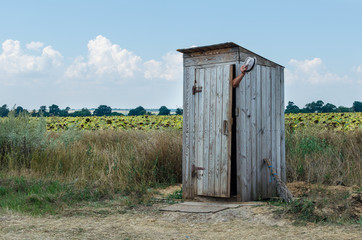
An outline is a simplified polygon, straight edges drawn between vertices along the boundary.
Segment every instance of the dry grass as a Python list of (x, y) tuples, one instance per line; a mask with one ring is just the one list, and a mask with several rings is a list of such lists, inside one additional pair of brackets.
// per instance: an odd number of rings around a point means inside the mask
[(340, 132), (329, 130), (323, 130), (311, 128), (293, 132), (289, 131), (286, 132), (286, 151), (287, 171), (288, 181), (304, 181), (312, 183), (318, 183), (330, 185), (348, 185), (346, 186), (356, 185), (361, 186), (362, 180), (362, 130), (358, 130), (345, 132)]
[[(181, 182), (182, 148), (182, 131), (173, 129), (167, 130), (141, 131), (115, 130), (80, 131), (76, 129), (71, 129), (55, 133), (45, 132), (45, 121), (32, 122), (25, 116), (19, 118), (10, 118), (0, 123), (0, 171), (7, 176), (22, 176), (26, 175), (30, 177), (60, 180), (67, 182), (76, 182), (80, 184), (94, 184), (104, 189), (119, 190), (129, 192), (144, 192), (147, 188), (156, 184)], [(339, 132), (316, 129), (305, 129), (301, 131), (290, 131), (286, 130), (286, 148), (287, 174), (289, 182), (299, 180), (313, 183), (355, 185), (361, 186), (362, 176), (362, 130), (346, 132)]]
[[(80, 184), (91, 184), (104, 189), (115, 191), (134, 192), (144, 192), (151, 186), (164, 183), (169, 184), (181, 181), (182, 133), (178, 130), (139, 131), (113, 130), (83, 131), (72, 129), (56, 133), (48, 133), (44, 131), (34, 131), (42, 127), (36, 125), (24, 124), (29, 120), (25, 118), (9, 120), (8, 125), (4, 124), (0, 125), (0, 170), (7, 176), (25, 176), (33, 178), (58, 180)], [(18, 124), (22, 129), (16, 128)], [(33, 131), (33, 134), (28, 134)]]

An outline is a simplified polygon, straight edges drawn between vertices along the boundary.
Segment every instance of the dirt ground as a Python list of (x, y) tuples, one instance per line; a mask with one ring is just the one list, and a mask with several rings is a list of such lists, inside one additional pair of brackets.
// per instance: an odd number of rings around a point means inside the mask
[[(105, 208), (93, 207), (74, 209), (70, 209), (63, 214), (55, 216), (37, 217), (3, 211), (0, 215), (0, 239), (264, 239), (360, 239), (362, 235), (362, 225), (322, 225), (308, 224), (304, 226), (296, 226), (288, 219), (276, 217), (273, 211), (276, 207), (264, 204), (260, 206), (243, 206), (233, 209), (229, 209), (215, 213), (190, 213), (168, 212), (158, 211), (168, 204), (162, 203), (148, 207), (144, 206), (127, 211), (123, 206), (115, 204)], [(163, 190), (162, 194), (172, 192), (178, 187), (174, 187), (167, 190)]]

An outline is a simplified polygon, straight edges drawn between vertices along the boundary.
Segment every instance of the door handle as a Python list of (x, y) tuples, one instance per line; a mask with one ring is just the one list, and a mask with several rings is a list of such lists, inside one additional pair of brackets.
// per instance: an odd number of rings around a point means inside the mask
[(224, 120), (223, 125), (223, 134), (227, 136), (228, 134), (228, 121), (226, 120)]

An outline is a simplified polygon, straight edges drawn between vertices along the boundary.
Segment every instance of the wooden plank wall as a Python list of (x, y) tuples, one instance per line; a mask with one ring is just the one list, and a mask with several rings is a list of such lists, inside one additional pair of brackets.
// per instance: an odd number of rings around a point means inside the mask
[[(270, 181), (270, 172), (267, 167), (263, 162), (263, 158), (269, 158), (277, 172), (285, 181), (285, 162), (284, 129), (284, 89), (283, 68), (280, 67), (274, 68), (266, 66), (257, 65), (255, 69), (246, 75), (239, 86), (236, 90), (236, 107), (239, 108), (239, 116), (236, 117), (237, 151), (237, 180), (238, 190), (237, 195), (239, 201), (247, 201), (268, 198), (276, 195), (275, 186), (275, 181)], [(236, 75), (240, 74), (240, 64), (238, 64)]]
[[(284, 111), (284, 69), (278, 66), (276, 67), (257, 65), (255, 69), (246, 75), (236, 90), (236, 106), (239, 110), (239, 115), (234, 120), (236, 124), (237, 156), (237, 196), (239, 201), (246, 201), (262, 199), (276, 196), (275, 181), (270, 182), (270, 171), (263, 162), (262, 158), (269, 158), (282, 180), (286, 181), (285, 154)], [(229, 64), (195, 66), (184, 67), (184, 86), (183, 147), (183, 198), (192, 199), (195, 195), (218, 196), (225, 196), (229, 195), (229, 190), (225, 185), (225, 175), (227, 175), (227, 167), (222, 159), (228, 154), (226, 143), (228, 139), (222, 134), (225, 108), (223, 104), (228, 93), (225, 87), (219, 84), (220, 78), (224, 79), (229, 71)], [(205, 167), (207, 172), (206, 178), (199, 182), (196, 177), (192, 177), (191, 169), (193, 164)], [(192, 89), (195, 79), (204, 79), (197, 84), (203, 88), (202, 93), (192, 94)], [(242, 63), (236, 63), (236, 75), (240, 74), (239, 69)], [(209, 116), (216, 116), (214, 119)]]

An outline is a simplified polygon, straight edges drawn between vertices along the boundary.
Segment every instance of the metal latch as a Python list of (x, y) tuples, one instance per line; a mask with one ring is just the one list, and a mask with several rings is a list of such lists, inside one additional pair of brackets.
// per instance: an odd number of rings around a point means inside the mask
[(202, 92), (202, 87), (199, 86), (198, 88), (196, 85), (194, 85), (192, 91), (194, 96), (196, 94), (194, 93), (201, 92)]

